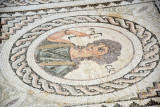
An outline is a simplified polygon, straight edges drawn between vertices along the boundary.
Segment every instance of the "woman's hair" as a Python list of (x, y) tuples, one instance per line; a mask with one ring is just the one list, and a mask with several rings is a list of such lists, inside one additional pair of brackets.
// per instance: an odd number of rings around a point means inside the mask
[[(76, 63), (77, 66), (80, 62), (80, 61), (85, 60), (90, 60), (94, 61), (99, 64), (101, 65), (104, 64), (109, 64), (117, 60), (119, 55), (122, 53), (120, 52), (122, 47), (121, 44), (115, 41), (110, 40), (106, 39), (102, 39), (100, 40), (94, 41), (93, 43), (89, 43), (84, 47), (88, 47), (89, 45), (93, 45), (97, 46), (101, 43), (105, 44), (108, 48), (108, 52), (100, 57), (90, 56), (92, 57), (88, 57), (76, 58), (72, 60)], [(79, 46), (75, 46), (75, 48), (79, 48)]]

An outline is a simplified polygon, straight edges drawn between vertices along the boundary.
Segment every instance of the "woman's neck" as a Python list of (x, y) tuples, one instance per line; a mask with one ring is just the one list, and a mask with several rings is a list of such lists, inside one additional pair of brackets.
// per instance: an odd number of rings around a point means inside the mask
[(80, 51), (80, 49), (76, 49), (73, 47), (70, 48), (70, 53), (71, 59), (75, 59), (76, 58), (81, 57), (81, 55), (79, 51)]

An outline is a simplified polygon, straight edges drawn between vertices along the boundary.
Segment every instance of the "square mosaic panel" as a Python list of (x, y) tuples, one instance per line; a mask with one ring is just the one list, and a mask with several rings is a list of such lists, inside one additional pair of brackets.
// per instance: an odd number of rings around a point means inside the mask
[(75, 0), (0, 0), (0, 7), (1, 30), (0, 41), (0, 106), (5, 107), (133, 107), (160, 106), (160, 43), (160, 0)]

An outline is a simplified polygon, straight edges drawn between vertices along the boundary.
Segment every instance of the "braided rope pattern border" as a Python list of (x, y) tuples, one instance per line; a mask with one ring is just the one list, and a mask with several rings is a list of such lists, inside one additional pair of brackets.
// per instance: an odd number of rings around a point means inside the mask
[[(149, 31), (145, 28), (133, 22), (123, 19), (113, 17), (105, 16), (74, 16), (70, 17), (67, 17), (54, 20), (51, 21), (38, 26), (25, 34), (18, 39), (13, 46), (10, 55), (10, 63), (13, 68), (13, 70), (20, 79), (26, 84), (33, 87), (50, 93), (67, 96), (90, 96), (109, 93), (122, 89), (123, 89), (134, 84), (134, 83), (138, 82), (150, 74), (154, 69), (157, 65), (159, 61), (159, 49), (157, 40), (155, 35), (154, 35)], [(136, 35), (142, 43), (143, 49), (144, 54), (142, 59), (138, 66), (128, 73), (122, 77), (112, 81), (108, 82), (103, 82), (105, 83), (95, 85), (79, 86), (70, 85), (54, 83), (46, 80), (41, 77), (32, 70), (27, 64), (26, 59), (26, 55), (27, 49), (34, 40), (40, 35), (44, 33), (49, 30), (53, 29), (59, 26), (62, 26), (67, 24), (80, 23), (97, 23), (95, 22), (101, 23), (105, 23), (110, 24), (124, 28)]]

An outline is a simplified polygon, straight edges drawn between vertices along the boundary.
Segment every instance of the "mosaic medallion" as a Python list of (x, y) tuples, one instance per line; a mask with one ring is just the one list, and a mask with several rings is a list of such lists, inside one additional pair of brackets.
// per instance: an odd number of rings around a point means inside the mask
[[(126, 36), (121, 32), (108, 27), (106, 27), (110, 25), (100, 24), (102, 25), (95, 23), (88, 26), (82, 26), (86, 24), (77, 25), (82, 27), (71, 28), (66, 30), (66, 29), (56, 32), (47, 37), (47, 39), (43, 40), (43, 42), (38, 45), (35, 59), (40, 67), (45, 71), (54, 76), (66, 79), (81, 80), (87, 80), (104, 78), (119, 71), (129, 64), (132, 61), (134, 52), (134, 47), (132, 41)], [(122, 52), (126, 50), (130, 50), (127, 54), (124, 52)], [(127, 47), (124, 43), (124, 40), (128, 44)], [(120, 65), (121, 61), (127, 61), (122, 64), (121, 63)], [(131, 39), (138, 39), (136, 38), (132, 38), (131, 36)], [(124, 60), (127, 58), (129, 60)]]
[(5, 44), (3, 53), (8, 53), (3, 55), (2, 59), (5, 59), (4, 63), (8, 66), (7, 68), (3, 67), (6, 72), (3, 73), (8, 76), (12, 74), (12, 79), (18, 81), (19, 84), (25, 84), (23, 89), (31, 89), (37, 91), (51, 93), (46, 97), (53, 98), (55, 101), (60, 98), (63, 103), (64, 102), (63, 97), (68, 97), (64, 101), (70, 103), (74, 100), (76, 103), (89, 102), (94, 102), (95, 98), (99, 102), (105, 101), (105, 98), (113, 93), (119, 93), (123, 90), (135, 85), (136, 83), (141, 81), (153, 72), (159, 62), (159, 46), (158, 41), (155, 35), (144, 27), (132, 21), (126, 20), (128, 19), (102, 15), (94, 15), (81, 12), (83, 13), (75, 13), (71, 15), (67, 15), (64, 17), (55, 17), (51, 16), (27, 25), (27, 26), (17, 33)]

